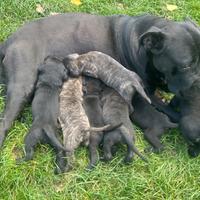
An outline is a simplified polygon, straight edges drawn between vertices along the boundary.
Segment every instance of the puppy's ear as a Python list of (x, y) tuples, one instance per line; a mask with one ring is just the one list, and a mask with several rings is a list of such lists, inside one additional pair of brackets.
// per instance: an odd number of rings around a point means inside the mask
[(139, 39), (139, 44), (143, 46), (144, 46), (145, 50), (152, 52), (154, 54), (160, 54), (164, 48), (164, 44), (166, 36), (162, 31), (162, 30), (156, 27), (151, 27), (148, 31), (141, 35), (141, 37)]
[(68, 65), (70, 61), (77, 59), (79, 56), (80, 55), (75, 53), (73, 54), (66, 55), (68, 56), (64, 58), (63, 61), (62, 61), (66, 68), (67, 66)]

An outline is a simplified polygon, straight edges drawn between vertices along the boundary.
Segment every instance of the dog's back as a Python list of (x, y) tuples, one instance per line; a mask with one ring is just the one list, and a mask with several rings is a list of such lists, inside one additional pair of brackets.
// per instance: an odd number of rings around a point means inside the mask
[(82, 104), (83, 102), (82, 81), (82, 77), (78, 77), (80, 78), (71, 78), (66, 82), (63, 85), (62, 92), (61, 90), (60, 97), (60, 114), (59, 119), (61, 126), (63, 132), (64, 146), (70, 148), (72, 151), (76, 149), (80, 144), (80, 143), (84, 142), (85, 138), (89, 138), (90, 137), (84, 134), (87, 134), (84, 130), (90, 127), (89, 122)]

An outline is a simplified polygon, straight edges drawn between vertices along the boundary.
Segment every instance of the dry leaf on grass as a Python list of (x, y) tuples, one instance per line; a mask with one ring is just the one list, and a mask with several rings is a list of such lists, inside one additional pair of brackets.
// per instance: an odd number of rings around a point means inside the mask
[(78, 6), (82, 4), (81, 0), (71, 0), (71, 3)]
[(41, 13), (39, 14), (43, 14), (45, 10), (42, 6), (41, 4), (36, 4), (36, 12)]
[(50, 12), (50, 15), (57, 15), (62, 13), (53, 12)]
[(179, 8), (175, 5), (171, 4), (166, 4), (166, 7), (168, 11), (173, 11), (178, 9)]

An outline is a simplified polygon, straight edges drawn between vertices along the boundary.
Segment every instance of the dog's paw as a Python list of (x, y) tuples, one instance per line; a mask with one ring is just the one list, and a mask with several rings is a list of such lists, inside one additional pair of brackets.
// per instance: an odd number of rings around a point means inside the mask
[(24, 162), (25, 162), (25, 158), (17, 158), (16, 161), (17, 166), (18, 165)]
[(110, 161), (114, 158), (113, 157), (111, 154), (107, 154), (102, 157), (100, 157), (100, 160), (106, 162)]
[(200, 152), (195, 150), (196, 149), (190, 148), (189, 147), (188, 152), (189, 156), (192, 158), (193, 158), (197, 157), (200, 153)]
[(87, 171), (91, 171), (97, 166), (93, 164), (89, 164), (85, 169)]
[(154, 153), (158, 154), (162, 152), (164, 149), (164, 147), (156, 148), (155, 148), (151, 146), (150, 146), (144, 149), (145, 154), (146, 153)]
[(133, 161), (133, 157), (125, 157), (123, 161), (124, 161), (124, 164), (128, 165), (132, 163)]

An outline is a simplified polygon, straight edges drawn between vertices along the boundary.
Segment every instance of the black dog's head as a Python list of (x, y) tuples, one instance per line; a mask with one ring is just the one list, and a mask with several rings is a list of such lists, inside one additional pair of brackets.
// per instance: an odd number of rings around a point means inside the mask
[(189, 148), (188, 147), (188, 152), (190, 156), (195, 157), (199, 155), (200, 151), (200, 124), (199, 120), (197, 116), (188, 115), (183, 117), (182, 117), (180, 121), (180, 126), (182, 133), (188, 144)]
[(68, 71), (65, 67), (61, 59), (51, 56), (47, 56), (49, 57), (46, 57), (43, 64), (39, 66), (38, 73), (38, 83), (44, 83), (52, 86), (61, 87), (64, 81), (67, 80), (68, 76)]
[(178, 93), (190, 87), (193, 83), (193, 82), (199, 78), (200, 58), (200, 30), (198, 26), (189, 21), (182, 23), (174, 22), (170, 21), (165, 24), (160, 28), (152, 27), (140, 37), (140, 44), (144, 47), (146, 51), (152, 54), (153, 63), (156, 69), (163, 74), (168, 85), (169, 90), (174, 93)]

